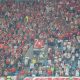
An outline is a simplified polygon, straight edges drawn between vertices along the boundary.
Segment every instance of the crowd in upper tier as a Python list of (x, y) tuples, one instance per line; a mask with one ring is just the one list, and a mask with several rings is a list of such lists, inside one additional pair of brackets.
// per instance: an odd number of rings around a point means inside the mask
[[(17, 0), (9, 0), (5, 2), (2, 0), (2, 2), (0, 4), (0, 76), (9, 75), (16, 75), (20, 72), (26, 73), (25, 74), (25, 76), (80, 76), (80, 0), (25, 0), (21, 1)], [(43, 53), (45, 52), (39, 54), (28, 60), (28, 61), (25, 66), (24, 57), (30, 46), (34, 45), (34, 43), (35, 39), (44, 40), (44, 47), (46, 44), (47, 48), (47, 54)], [(37, 53), (35, 52), (34, 52), (35, 54)]]

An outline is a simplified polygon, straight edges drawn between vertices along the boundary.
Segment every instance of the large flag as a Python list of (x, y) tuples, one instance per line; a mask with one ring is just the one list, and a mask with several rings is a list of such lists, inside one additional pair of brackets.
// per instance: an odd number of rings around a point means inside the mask
[(40, 49), (44, 47), (44, 40), (42, 40), (36, 39), (34, 43), (34, 48)]

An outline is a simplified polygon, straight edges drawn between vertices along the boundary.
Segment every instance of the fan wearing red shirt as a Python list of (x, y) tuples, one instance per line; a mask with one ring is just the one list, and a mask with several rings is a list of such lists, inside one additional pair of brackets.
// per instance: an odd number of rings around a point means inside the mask
[(48, 76), (51, 76), (52, 75), (52, 71), (53, 70), (49, 69), (47, 71)]

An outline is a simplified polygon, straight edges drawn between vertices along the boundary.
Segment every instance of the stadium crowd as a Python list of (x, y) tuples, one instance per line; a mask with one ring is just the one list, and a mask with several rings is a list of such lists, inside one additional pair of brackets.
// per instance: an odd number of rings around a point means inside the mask
[[(5, 2), (0, 3), (0, 76), (13, 75), (17, 75), (21, 72), (26, 76), (69, 76), (80, 76), (80, 0), (24, 0), (20, 2), (21, 1), (17, 0), (14, 3), (14, 0), (10, 0)], [(47, 55), (41, 53), (28, 60), (28, 63), (27, 61), (25, 65), (24, 58), (26, 53), (32, 44), (33, 46), (34, 44), (35, 39), (44, 40), (44, 45), (47, 45)], [(5, 0), (1, 0), (3, 1)]]

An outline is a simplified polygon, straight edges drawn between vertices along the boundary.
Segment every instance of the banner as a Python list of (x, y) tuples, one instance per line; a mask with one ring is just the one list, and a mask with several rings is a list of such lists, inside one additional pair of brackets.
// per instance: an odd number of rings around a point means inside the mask
[(37, 77), (31, 78), (27, 77), (22, 80), (80, 80), (80, 77), (58, 77), (60, 78), (56, 77)]
[[(80, 77), (26, 77), (22, 80), (80, 80)], [(8, 76), (6, 77), (0, 77), (0, 80), (21, 80), (16, 78), (18, 77), (16, 76)]]

